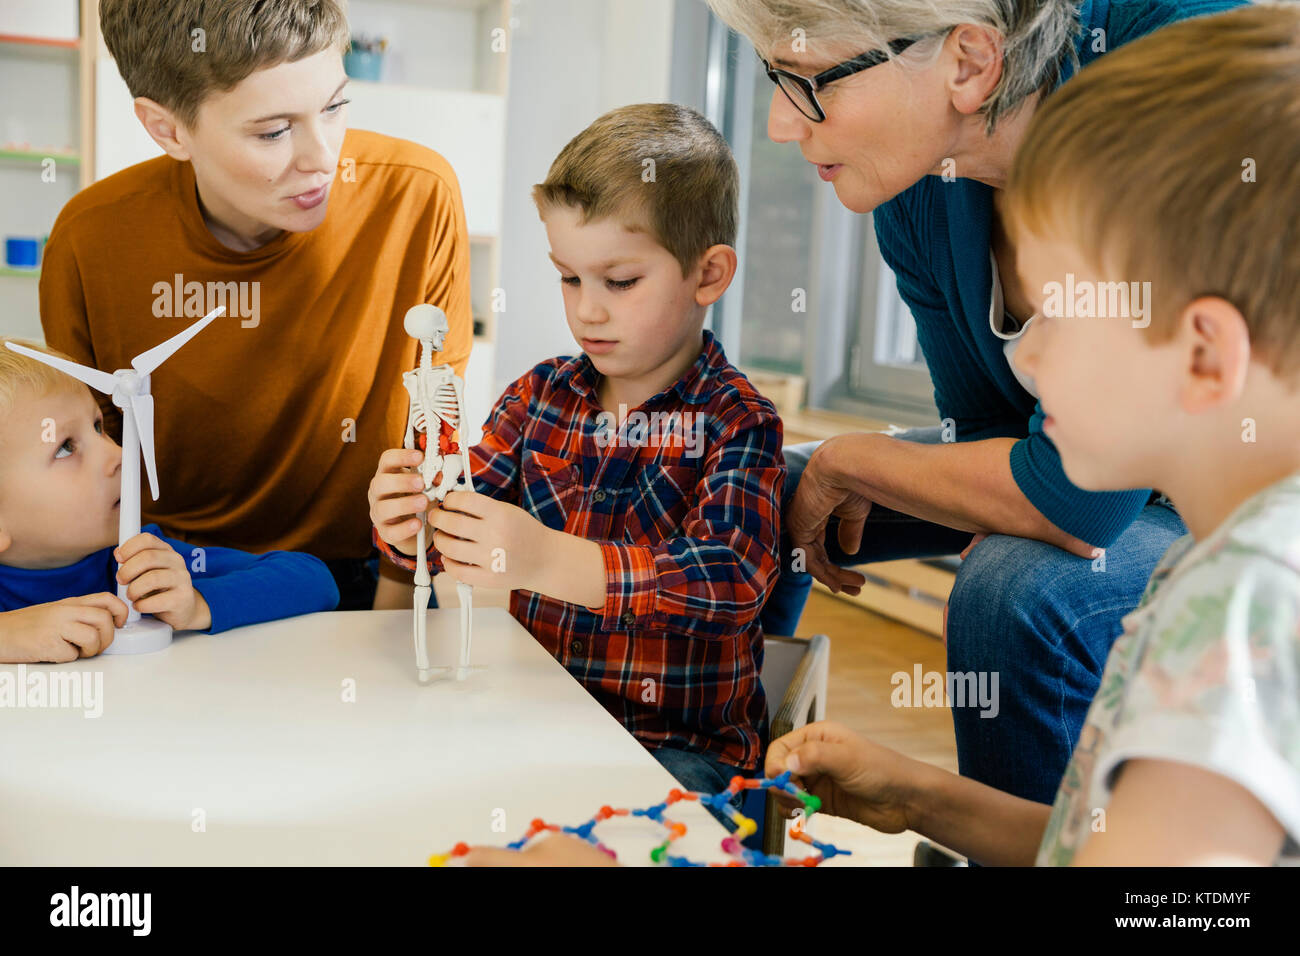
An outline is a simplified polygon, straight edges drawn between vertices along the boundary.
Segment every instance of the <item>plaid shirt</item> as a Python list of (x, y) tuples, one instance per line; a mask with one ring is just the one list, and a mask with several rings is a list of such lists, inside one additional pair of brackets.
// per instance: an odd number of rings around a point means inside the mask
[[(781, 422), (774, 408), (727, 360), (720, 345), (706, 329), (702, 353), (681, 379), (634, 410), (620, 428), (597, 402), (598, 373), (585, 355), (542, 362), (506, 390), (486, 423), (482, 442), (469, 451), (475, 487), (478, 492), (522, 507), (547, 526), (597, 542), (603, 554), (607, 585), (605, 605), (600, 612), (520, 589), (511, 593), (511, 613), (582, 685), (649, 749), (667, 745), (708, 754), (749, 771), (759, 759), (767, 707), (759, 676), (764, 650), (758, 615), (777, 574), (779, 511), (784, 476)], [(412, 571), (416, 563), (372, 535), (377, 546), (393, 563)], [(429, 548), (430, 572), (442, 571), (439, 555)]]

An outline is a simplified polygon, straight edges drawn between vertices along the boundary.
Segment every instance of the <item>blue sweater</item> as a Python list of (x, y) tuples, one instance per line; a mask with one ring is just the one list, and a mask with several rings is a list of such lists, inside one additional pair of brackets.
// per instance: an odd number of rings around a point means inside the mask
[[(873, 217), (881, 255), (896, 275), (898, 291), (916, 319), (918, 340), (932, 377), (936, 405), (942, 417), (953, 420), (959, 442), (1005, 436), (1021, 439), (1012, 446), (1010, 465), (1016, 483), (1032, 504), (1057, 527), (1095, 546), (1108, 547), (1122, 534), (1148, 501), (1151, 491), (1089, 492), (1077, 488), (1066, 478), (1055, 445), (1042, 433), (1042, 406), (1017, 382), (1003, 349), (1004, 343), (991, 332), (988, 319), (992, 287), (990, 256), (994, 188), (969, 178), (946, 182), (937, 176), (928, 176), (875, 210)], [(1081, 67), (1102, 54), (1093, 51), (1095, 29), (1105, 29), (1106, 50), (1112, 50), (1167, 23), (1241, 6), (1244, 0), (1085, 0), (1079, 13), (1083, 28), (1075, 41)], [(1069, 62), (1063, 67), (1063, 83), (1074, 73)]]
[[(256, 555), (232, 549), (213, 547), (202, 547), (202, 570), (196, 570), (195, 546), (163, 536), (158, 525), (147, 525), (141, 530), (155, 535), (184, 557), (195, 587), (210, 607), (212, 623), (207, 632), (213, 634), (239, 627), (317, 611), (334, 610), (340, 597), (334, 580), (323, 562), (308, 554), (282, 551)], [(111, 547), (95, 552), (73, 564), (58, 569), (30, 570), (0, 565), (0, 613), (98, 592), (116, 593), (117, 564)]]

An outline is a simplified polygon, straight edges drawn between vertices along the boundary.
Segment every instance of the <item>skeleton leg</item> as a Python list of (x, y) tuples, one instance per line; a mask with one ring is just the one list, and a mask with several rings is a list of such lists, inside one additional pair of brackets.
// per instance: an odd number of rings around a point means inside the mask
[[(458, 583), (458, 594), (461, 610), (461, 653), (457, 675), (457, 680), (463, 680), (469, 669), (468, 665), (472, 639), (473, 595), (473, 585)], [(457, 460), (464, 468), (458, 468), (460, 484), (469, 491), (474, 491), (468, 451), (463, 445), (459, 459), (449, 457), (449, 460)]]
[(431, 675), (427, 650), (427, 611), (432, 587), (426, 557), (426, 531), (423, 523), (417, 535), (417, 547), (414, 596), (414, 630), (415, 652), (419, 679), (421, 683), (426, 682)]
[(461, 640), (459, 659), (456, 674), (456, 680), (465, 680), (469, 670), (469, 659), (472, 636), (473, 594), (473, 586), (463, 583), (457, 583), (457, 589), (460, 606)]

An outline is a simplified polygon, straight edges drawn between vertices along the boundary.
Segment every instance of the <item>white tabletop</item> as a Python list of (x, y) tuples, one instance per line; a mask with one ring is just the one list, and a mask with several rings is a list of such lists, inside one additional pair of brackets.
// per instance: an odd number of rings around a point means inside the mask
[[(0, 706), (0, 863), (53, 865), (422, 864), (461, 841), (499, 845), (521, 838), (534, 817), (569, 826), (588, 821), (602, 804), (639, 808), (660, 802), (677, 783), (503, 608), (477, 609), (471, 663), (486, 666), (463, 682), (417, 683), (408, 611), (324, 613), (219, 634), (181, 634), (168, 649), (150, 655), (97, 657), (65, 665), (28, 665), (24, 674), (102, 672), (102, 717), (87, 718), (80, 709)], [(726, 860), (718, 845), (726, 831), (698, 804), (684, 802), (669, 812), (690, 829), (673, 850), (701, 860)], [(596, 831), (624, 862), (642, 863), (662, 838), (660, 829), (646, 820), (613, 820)], [(453, 662), (460, 634), (457, 608), (429, 612), (429, 648), (432, 663)], [(344, 702), (345, 688), (355, 687), (355, 702)]]

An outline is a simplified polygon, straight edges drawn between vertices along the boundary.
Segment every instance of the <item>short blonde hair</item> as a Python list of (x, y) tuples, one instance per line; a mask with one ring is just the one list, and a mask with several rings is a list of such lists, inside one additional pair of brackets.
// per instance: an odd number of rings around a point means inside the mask
[[(103, 38), (132, 96), (151, 98), (174, 113), (185, 125), (193, 127), (202, 101), (212, 91), (228, 91), (257, 70), (299, 60), (331, 48), (345, 52), (351, 44), (344, 0), (113, 0), (100, 0), (99, 11)], [(194, 48), (201, 38), (201, 51)]]
[(76, 379), (62, 372), (6, 347), (5, 343), (10, 342), (30, 348), (35, 351), (72, 361), (72, 357), (36, 341), (0, 336), (0, 413), (7, 413), (12, 410), (20, 396), (28, 395), (37, 397), (86, 387)]
[(541, 215), (558, 206), (580, 208), (584, 223), (615, 216), (632, 228), (642, 228), (678, 260), (685, 277), (709, 247), (719, 244), (735, 246), (739, 215), (739, 175), (735, 160), (724, 138), (703, 115), (687, 107), (671, 104), (638, 104), (609, 111), (572, 139), (555, 159), (544, 182), (534, 186), (532, 195)]
[(1089, 263), (1130, 281), (1151, 281), (1151, 312), (1146, 334), (1159, 343), (1173, 335), (1176, 316), (1194, 299), (1207, 294), (1229, 300), (1245, 317), (1254, 353), (1284, 380), (1300, 372), (1300, 76), (1300, 4), (1256, 4), (1173, 23), (1111, 52), (1070, 81), (1037, 111), (1016, 154), (1001, 207), (1010, 227), (1072, 242)]

